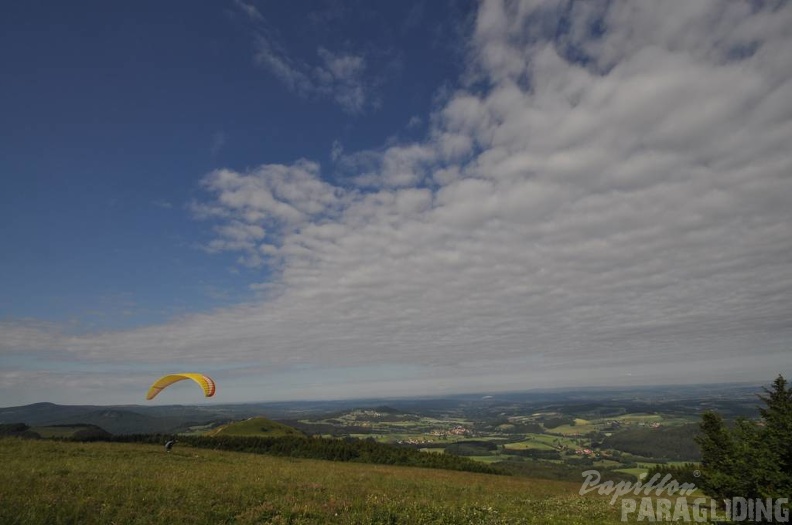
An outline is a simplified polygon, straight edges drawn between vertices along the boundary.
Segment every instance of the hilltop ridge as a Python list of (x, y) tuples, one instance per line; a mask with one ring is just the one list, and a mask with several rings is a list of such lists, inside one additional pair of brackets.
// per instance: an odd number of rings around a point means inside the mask
[(247, 419), (226, 424), (211, 430), (206, 434), (210, 436), (245, 436), (252, 437), (256, 436), (265, 437), (288, 437), (292, 436), (305, 437), (304, 433), (292, 427), (271, 420), (262, 416), (255, 416)]

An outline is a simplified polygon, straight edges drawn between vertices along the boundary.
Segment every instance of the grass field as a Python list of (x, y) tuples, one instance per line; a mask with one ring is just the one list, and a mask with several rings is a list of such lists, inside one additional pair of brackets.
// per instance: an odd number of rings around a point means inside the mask
[(648, 468), (638, 467), (630, 468), (616, 469), (616, 472), (620, 472), (632, 475), (637, 479), (642, 479), (643, 476), (648, 472)]
[(0, 524), (183, 523), (200, 524), (245, 523), (444, 524), (620, 524), (618, 510), (601, 497), (579, 497), (580, 484), (427, 469), (305, 460), (197, 449), (179, 445), (169, 454), (157, 445), (31, 441), (9, 438), (0, 440), (0, 451), (4, 480), (0, 487)]
[(625, 423), (635, 424), (638, 423), (661, 423), (663, 420), (663, 416), (658, 414), (642, 414), (634, 413), (615, 417), (612, 419)]
[(546, 450), (556, 450), (552, 445), (545, 442), (534, 440), (528, 440), (524, 441), (505, 444), (504, 448), (511, 450), (525, 450), (529, 449)]
[[(523, 443), (533, 443), (546, 445), (547, 449), (554, 449), (558, 445), (562, 445), (573, 449), (577, 447), (577, 443), (575, 439), (556, 435), (532, 433), (526, 433), (524, 441), (516, 443), (514, 444)], [(533, 448), (542, 448), (541, 446)], [(530, 447), (522, 447), (525, 448), (532, 448)]]

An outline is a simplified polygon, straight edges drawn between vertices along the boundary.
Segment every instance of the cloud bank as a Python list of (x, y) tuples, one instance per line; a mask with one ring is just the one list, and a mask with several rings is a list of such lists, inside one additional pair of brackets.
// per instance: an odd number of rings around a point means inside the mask
[[(258, 302), (136, 330), (72, 336), (38, 325), (6, 323), (1, 350), (11, 355), (61, 355), (101, 363), (194, 363), (245, 386), (235, 394), (248, 399), (402, 394), (580, 385), (771, 379), (778, 371), (788, 373), (792, 355), (792, 152), (792, 8), (785, 3), (661, 2), (508, 2), (493, 0), (482, 2), (469, 46), (469, 69), (460, 87), (430, 114), (427, 140), (356, 153), (339, 152), (334, 186), (318, 163), (303, 158), (289, 165), (266, 164), (249, 171), (217, 170), (202, 179), (203, 198), (191, 208), (215, 234), (205, 249), (238, 253), (239, 264), (263, 270)], [(296, 87), (314, 82), (269, 47), (260, 60)], [(353, 78), (365, 62), (326, 52), (324, 69), (333, 79)], [(26, 379), (23, 370), (3, 371), (3, 385)]]

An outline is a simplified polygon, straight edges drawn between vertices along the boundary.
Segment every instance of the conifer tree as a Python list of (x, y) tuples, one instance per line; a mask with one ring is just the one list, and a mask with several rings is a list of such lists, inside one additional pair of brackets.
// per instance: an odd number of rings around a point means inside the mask
[(700, 483), (703, 490), (714, 498), (723, 499), (736, 497), (753, 498), (782, 498), (792, 496), (792, 391), (783, 377), (779, 375), (770, 389), (764, 388), (765, 394), (758, 397), (766, 405), (759, 408), (760, 418), (757, 422), (739, 418), (732, 428), (728, 428), (719, 413), (709, 412), (704, 414), (700, 425), (701, 433), (696, 440), (701, 449), (703, 476)]

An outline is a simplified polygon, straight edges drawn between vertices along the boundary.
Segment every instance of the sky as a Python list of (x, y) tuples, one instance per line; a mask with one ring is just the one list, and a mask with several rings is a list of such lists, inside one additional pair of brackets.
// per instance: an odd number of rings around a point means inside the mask
[(792, 378), (792, 7), (785, 1), (675, 0), (671, 1), (461, 0), (276, 2), (271, 0), (153, 1), (126, 2), (33, 0), (3, 5), (0, 32), (0, 407), (46, 401), (75, 404), (143, 404), (148, 385), (165, 373), (202, 372), (214, 378), (218, 395), (207, 401), (195, 385), (177, 383), (149, 404), (442, 395), (570, 387), (733, 382), (768, 384), (780, 373)]

